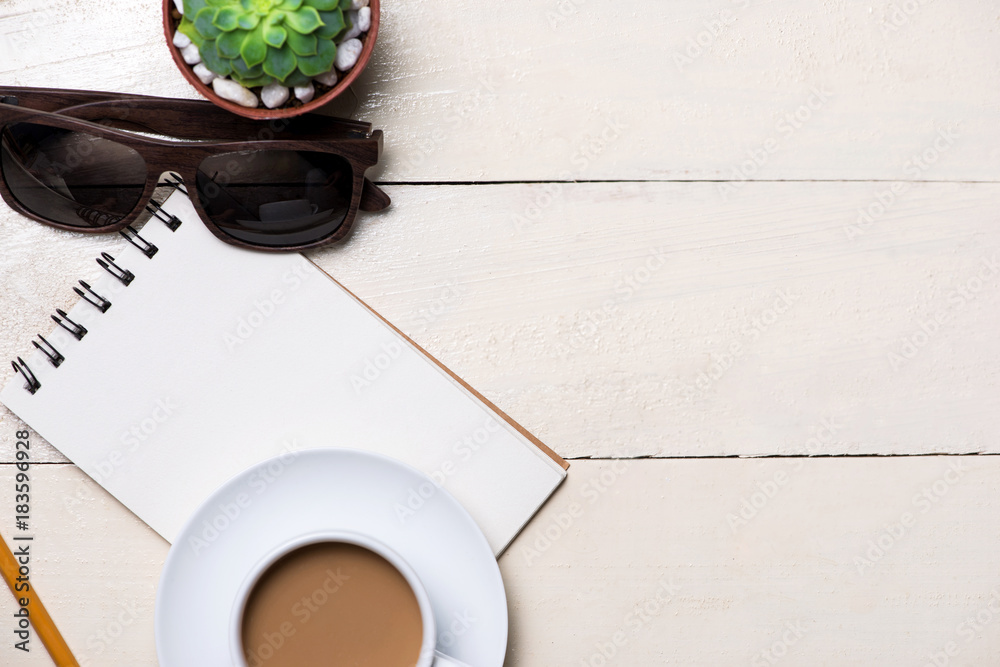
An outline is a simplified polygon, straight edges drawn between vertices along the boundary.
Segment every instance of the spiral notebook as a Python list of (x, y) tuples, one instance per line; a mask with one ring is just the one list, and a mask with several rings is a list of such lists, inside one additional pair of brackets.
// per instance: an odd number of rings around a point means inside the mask
[[(563, 461), (302, 255), (260, 253), (233, 247), (216, 239), (202, 224), (185, 193), (175, 191), (117, 257), (102, 256), (96, 278), (75, 287), (81, 298), (68, 312), (57, 311), (54, 331), (35, 340), (33, 352), (14, 361), (17, 372), (0, 393), (0, 401), (170, 542), (209, 493), (241, 470), (282, 452), (325, 447), (360, 448), (393, 456), (427, 473), (468, 508), (499, 555), (566, 476)], [(421, 490), (413, 490), (396, 507), (402, 517), (419, 506)]]

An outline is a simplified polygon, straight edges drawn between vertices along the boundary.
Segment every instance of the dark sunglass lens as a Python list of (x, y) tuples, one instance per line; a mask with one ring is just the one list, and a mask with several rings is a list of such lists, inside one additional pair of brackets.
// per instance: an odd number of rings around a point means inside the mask
[(350, 206), (354, 179), (351, 165), (344, 157), (320, 152), (277, 150), (262, 150), (221, 154), (205, 159), (199, 167), (197, 188), (201, 205), (211, 220), (227, 235), (251, 245), (275, 248), (308, 245), (332, 236), (343, 224)]
[(134, 209), (140, 198), (146, 182), (147, 170), (144, 160), (136, 151), (122, 144), (92, 135), (34, 123), (23, 122), (6, 125), (0, 133), (0, 164), (7, 187), (15, 199), (30, 212), (49, 221), (80, 228), (106, 227), (118, 222)]

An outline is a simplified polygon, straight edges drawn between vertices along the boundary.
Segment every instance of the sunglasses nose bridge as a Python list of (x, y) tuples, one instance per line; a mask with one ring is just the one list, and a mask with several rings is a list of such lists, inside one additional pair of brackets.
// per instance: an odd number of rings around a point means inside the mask
[(171, 155), (159, 156), (147, 164), (148, 173), (147, 178), (155, 181), (157, 187), (171, 187), (177, 190), (177, 185), (184, 187), (195, 182), (198, 169), (206, 156), (200, 152), (186, 148), (182, 151), (171, 151)]
[(147, 157), (147, 166), (150, 178), (155, 178), (161, 183), (167, 178), (171, 177), (185, 181), (189, 180), (203, 159), (202, 151), (193, 150), (190, 146), (180, 149), (155, 153)]

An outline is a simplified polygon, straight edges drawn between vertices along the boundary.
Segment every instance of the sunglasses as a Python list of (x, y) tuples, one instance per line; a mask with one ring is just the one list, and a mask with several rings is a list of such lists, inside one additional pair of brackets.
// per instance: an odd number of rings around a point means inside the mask
[(35, 220), (57, 228), (89, 233), (122, 232), (147, 211), (164, 172), (196, 191), (191, 201), (208, 228), (221, 240), (237, 246), (267, 251), (297, 251), (329, 244), (349, 234), (358, 210), (379, 211), (389, 206), (390, 198), (365, 177), (366, 170), (378, 164), (383, 134), (366, 123), (312, 114), (284, 120), (255, 121), (230, 114), (208, 102), (108, 93), (0, 86), (0, 195), (15, 210)]

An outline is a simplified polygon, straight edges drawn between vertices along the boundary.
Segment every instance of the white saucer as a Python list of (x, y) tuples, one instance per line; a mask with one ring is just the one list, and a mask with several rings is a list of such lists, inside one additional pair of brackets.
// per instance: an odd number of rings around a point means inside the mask
[(371, 536), (394, 550), (408, 562), (427, 589), (437, 626), (439, 650), (473, 667), (501, 667), (506, 651), (508, 621), (505, 593), (497, 562), (483, 534), (463, 507), (422, 473), (389, 457), (354, 450), (322, 449), (287, 454), (252, 467), (227, 482), (205, 502), (183, 528), (168, 554), (159, 584), (155, 612), (156, 644), (160, 667), (222, 666), (232, 664), (229, 643), (230, 619), (238, 589), (253, 567), (267, 554), (294, 537), (323, 530), (353, 531)]

